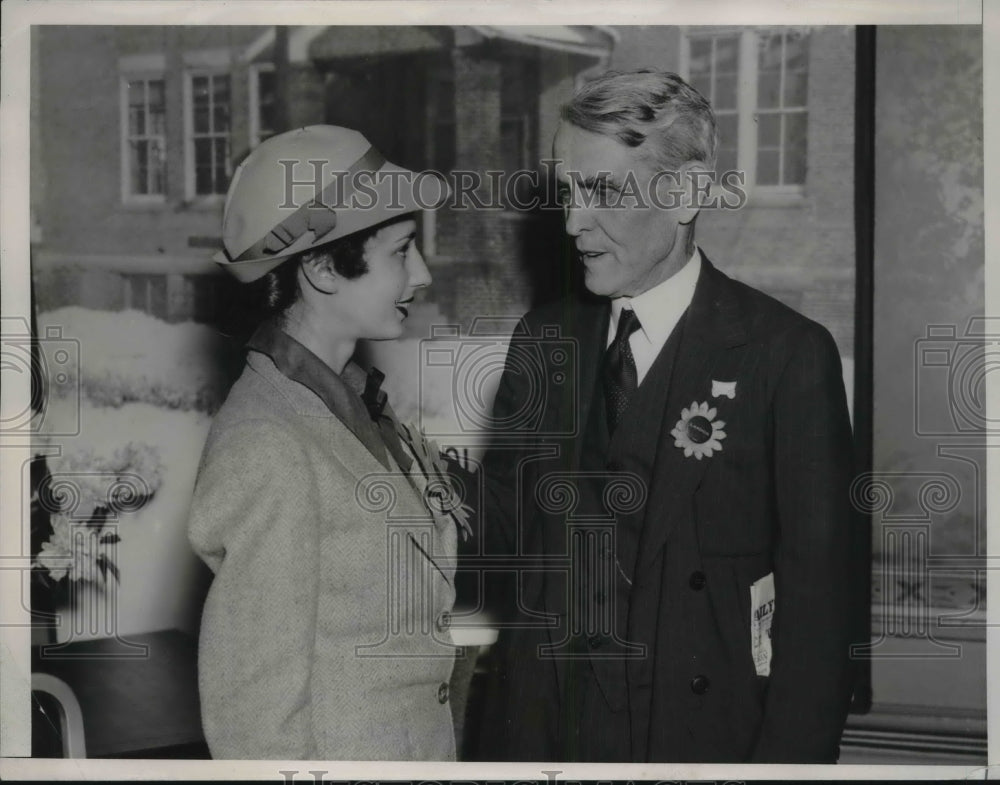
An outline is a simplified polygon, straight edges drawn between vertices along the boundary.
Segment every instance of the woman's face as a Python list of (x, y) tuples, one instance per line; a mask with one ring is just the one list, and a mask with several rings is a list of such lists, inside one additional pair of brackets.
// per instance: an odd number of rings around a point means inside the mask
[(416, 290), (431, 283), (431, 275), (415, 242), (416, 220), (409, 218), (384, 226), (366, 242), (364, 257), (369, 271), (355, 279), (343, 279), (340, 288), (340, 304), (357, 339), (379, 340), (398, 338), (403, 332), (403, 323)]

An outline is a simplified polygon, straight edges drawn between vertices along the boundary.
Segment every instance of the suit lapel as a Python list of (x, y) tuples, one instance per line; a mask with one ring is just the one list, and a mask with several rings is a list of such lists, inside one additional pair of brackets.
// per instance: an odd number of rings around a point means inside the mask
[(671, 529), (671, 515), (689, 508), (689, 500), (712, 459), (709, 455), (698, 460), (695, 456), (685, 457), (684, 450), (676, 445), (671, 432), (681, 418), (682, 410), (695, 403), (708, 402), (711, 407), (711, 378), (729, 378), (719, 370), (725, 365), (728, 350), (745, 343), (747, 331), (744, 317), (731, 280), (713, 267), (703, 253), (701, 271), (693, 299), (683, 321), (683, 332), (674, 368), (658, 441), (659, 447), (651, 475), (650, 492), (638, 552), (638, 571), (649, 565), (666, 542)]
[(570, 465), (572, 469), (579, 467), (584, 433), (588, 424), (591, 410), (594, 400), (598, 374), (602, 362), (607, 341), (608, 326), (611, 310), (609, 301), (599, 303), (585, 302), (577, 312), (574, 334), (577, 340), (578, 366), (577, 378), (578, 382), (577, 396), (578, 404), (576, 427), (576, 435), (573, 441), (573, 450)]

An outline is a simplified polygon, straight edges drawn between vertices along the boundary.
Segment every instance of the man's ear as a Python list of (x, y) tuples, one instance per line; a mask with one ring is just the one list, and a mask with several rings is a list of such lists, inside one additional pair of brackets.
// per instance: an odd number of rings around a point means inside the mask
[(333, 294), (337, 292), (342, 278), (335, 268), (333, 260), (329, 253), (319, 253), (313, 254), (305, 253), (301, 259), (299, 269), (301, 274), (312, 289), (324, 294)]
[(712, 181), (714, 174), (702, 161), (688, 161), (680, 167), (680, 175), (683, 193), (681, 208), (681, 213), (678, 218), (680, 224), (689, 224), (696, 218), (700, 210), (709, 204)]

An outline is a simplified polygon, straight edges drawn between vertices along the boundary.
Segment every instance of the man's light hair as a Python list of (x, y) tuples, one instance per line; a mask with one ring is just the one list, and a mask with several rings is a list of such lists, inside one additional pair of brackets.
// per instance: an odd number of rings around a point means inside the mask
[(663, 170), (675, 170), (687, 161), (700, 161), (709, 169), (714, 168), (717, 142), (717, 129), (715, 115), (708, 101), (696, 90), (674, 73), (644, 69), (625, 73), (610, 71), (584, 84), (561, 110), (562, 119), (584, 130), (611, 137), (630, 147), (638, 148)]

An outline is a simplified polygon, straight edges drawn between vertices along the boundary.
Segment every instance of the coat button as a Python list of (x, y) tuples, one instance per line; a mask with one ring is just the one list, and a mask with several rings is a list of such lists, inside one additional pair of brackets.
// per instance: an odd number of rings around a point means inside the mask
[(703, 675), (698, 675), (692, 679), (690, 683), (690, 687), (693, 693), (699, 695), (703, 695), (708, 691), (710, 684), (709, 679)]
[(699, 591), (703, 589), (706, 583), (706, 577), (703, 571), (694, 571), (689, 578), (689, 584), (690, 588), (696, 591)]
[(443, 683), (439, 686), (438, 693), (438, 700), (440, 704), (444, 704), (448, 702), (449, 696), (449, 686), (447, 683)]
[(602, 638), (597, 635), (592, 635), (587, 640), (588, 644), (591, 649), (595, 649), (599, 648), (602, 644)]
[(435, 623), (438, 631), (443, 632), (449, 629), (451, 625), (451, 614), (448, 612), (442, 612), (437, 618)]

